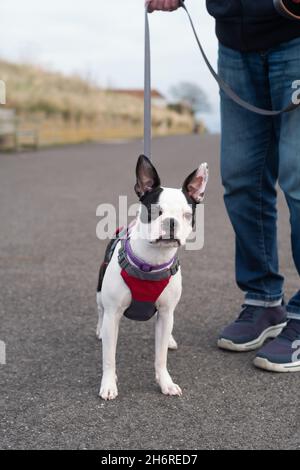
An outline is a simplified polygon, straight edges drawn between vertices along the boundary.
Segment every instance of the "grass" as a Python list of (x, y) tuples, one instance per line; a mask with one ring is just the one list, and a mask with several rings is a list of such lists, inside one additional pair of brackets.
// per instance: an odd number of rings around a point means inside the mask
[[(39, 67), (27, 64), (16, 64), (0, 60), (0, 79), (6, 81), (7, 99), (6, 107), (15, 109), (20, 120), (21, 127), (39, 126), (40, 145), (83, 142), (89, 140), (98, 140), (141, 137), (143, 128), (143, 101), (137, 98), (102, 89), (76, 76), (66, 76), (59, 73), (51, 72)], [(193, 124), (192, 118), (187, 115), (182, 115), (170, 110), (153, 107), (153, 132), (157, 135), (163, 135), (192, 132)]]

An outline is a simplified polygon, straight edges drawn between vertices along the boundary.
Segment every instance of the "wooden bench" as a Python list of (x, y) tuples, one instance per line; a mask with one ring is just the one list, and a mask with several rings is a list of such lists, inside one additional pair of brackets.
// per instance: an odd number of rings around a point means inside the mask
[(30, 146), (37, 149), (39, 144), (39, 137), (38, 126), (32, 123), (30, 128), (25, 127), (17, 117), (15, 110), (11, 109), (0, 109), (0, 146), (6, 142), (8, 137), (13, 139), (13, 146), (16, 150), (20, 150), (24, 144), (26, 139), (26, 147), (28, 144), (28, 139), (30, 142)]

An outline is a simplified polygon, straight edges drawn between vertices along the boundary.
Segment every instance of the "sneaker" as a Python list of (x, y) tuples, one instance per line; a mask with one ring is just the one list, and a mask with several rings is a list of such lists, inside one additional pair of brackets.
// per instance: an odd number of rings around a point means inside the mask
[(276, 372), (295, 372), (300, 371), (300, 320), (295, 320), (293, 319), (288, 321), (287, 325), (278, 337), (273, 341), (264, 346), (258, 353), (254, 361), (255, 366), (265, 370)]
[(276, 338), (281, 332), (286, 325), (286, 311), (283, 306), (273, 307), (260, 307), (247, 305), (243, 305), (243, 309), (240, 314), (237, 320), (225, 328), (219, 337), (218, 342), (218, 347), (222, 349), (241, 352), (245, 351), (249, 351), (260, 348), (263, 345), (267, 338)]

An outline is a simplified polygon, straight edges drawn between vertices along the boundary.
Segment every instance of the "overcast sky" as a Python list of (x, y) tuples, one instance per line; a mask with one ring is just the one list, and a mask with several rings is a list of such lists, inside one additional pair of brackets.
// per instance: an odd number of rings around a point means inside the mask
[[(0, 56), (9, 60), (31, 62), (66, 73), (79, 73), (83, 76), (91, 78), (101, 85), (105, 86), (141, 88), (143, 84), (143, 56), (144, 0), (53, 0), (49, 1), (35, 0), (1, 0), (0, 7), (1, 26), (0, 31)], [(180, 11), (173, 13), (155, 13), (151, 15), (152, 62), (153, 86), (164, 93), (168, 93), (170, 87), (181, 81), (190, 81), (199, 84), (207, 94), (214, 110), (206, 120), (212, 130), (217, 130), (219, 125), (218, 98), (218, 89), (202, 61), (184, 11)], [(214, 34), (214, 21), (208, 14), (205, 8), (205, 0), (186, 0), (209, 56), (215, 67), (217, 60), (217, 41)]]

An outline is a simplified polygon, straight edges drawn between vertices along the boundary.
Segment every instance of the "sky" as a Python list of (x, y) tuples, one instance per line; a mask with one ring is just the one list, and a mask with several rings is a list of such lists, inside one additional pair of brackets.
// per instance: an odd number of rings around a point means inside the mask
[[(52, 0), (47, 2), (39, 0), (1, 0), (0, 7), (1, 28), (0, 33), (0, 57), (8, 60), (34, 63), (50, 69), (68, 74), (76, 73), (105, 87), (130, 88), (142, 88), (143, 81), (144, 0)], [(168, 96), (171, 87), (183, 81), (196, 83), (205, 91), (211, 104), (212, 112), (204, 117), (211, 131), (219, 131), (219, 105), (218, 88), (203, 62), (184, 11), (180, 10), (171, 13), (155, 12), (150, 17), (152, 60), (152, 86)], [(214, 19), (209, 16), (205, 7), (205, 0), (186, 0), (186, 2), (208, 55), (215, 67), (217, 62), (217, 42), (214, 32)]]

